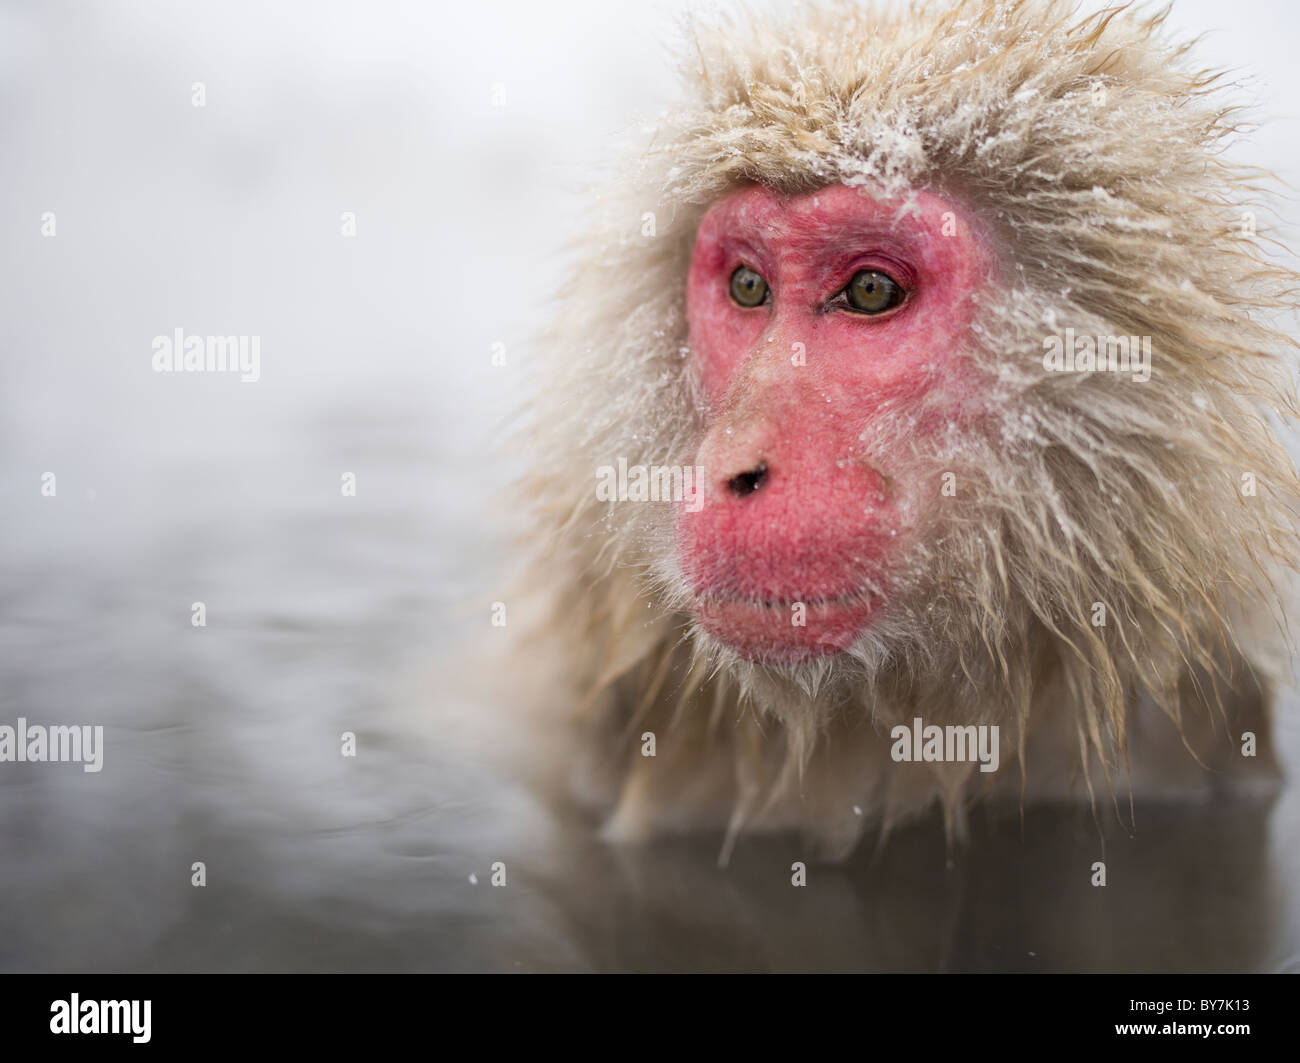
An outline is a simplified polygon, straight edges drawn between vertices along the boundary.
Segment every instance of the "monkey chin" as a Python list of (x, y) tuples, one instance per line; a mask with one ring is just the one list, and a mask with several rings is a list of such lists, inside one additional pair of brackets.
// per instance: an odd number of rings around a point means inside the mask
[(775, 666), (793, 666), (840, 653), (848, 649), (870, 622), (879, 605), (876, 599), (858, 593), (838, 598), (772, 600), (762, 601), (701, 595), (697, 597), (693, 611), (697, 622), (711, 637), (752, 663)]

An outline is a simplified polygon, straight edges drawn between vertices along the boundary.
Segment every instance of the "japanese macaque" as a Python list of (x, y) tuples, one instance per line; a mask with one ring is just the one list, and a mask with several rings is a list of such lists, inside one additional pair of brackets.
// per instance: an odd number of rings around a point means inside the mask
[(1155, 16), (1120, 8), (1086, 16), (1067, 0), (962, 1), (897, 8), (826, 2), (771, 22), (745, 17), (690, 29), (690, 101), (664, 118), (646, 151), (605, 191), (547, 344), (532, 449), (534, 654), (552, 667), (533, 689), (586, 737), (581, 795), (604, 804), (608, 837), (635, 841), (668, 831), (718, 829), (728, 846), (746, 829), (802, 830), (829, 859), (937, 804), (955, 840), (974, 800), (1083, 799), (1125, 810), (1132, 797), (1211, 793), (1273, 774), (1266, 708), (1285, 665), (1285, 577), (1295, 565), (1298, 481), (1281, 436), (1294, 412), (1291, 342), (1277, 318), (1292, 306), (1297, 278), (1255, 231), (1264, 192), (1221, 151), (1238, 117)]

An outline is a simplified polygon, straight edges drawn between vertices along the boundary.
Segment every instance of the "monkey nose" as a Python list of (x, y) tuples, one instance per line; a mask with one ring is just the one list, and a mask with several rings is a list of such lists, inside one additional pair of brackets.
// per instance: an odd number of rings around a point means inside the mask
[(756, 492), (760, 489), (768, 476), (768, 465), (761, 461), (751, 469), (730, 477), (726, 482), (728, 491), (737, 498), (743, 498)]

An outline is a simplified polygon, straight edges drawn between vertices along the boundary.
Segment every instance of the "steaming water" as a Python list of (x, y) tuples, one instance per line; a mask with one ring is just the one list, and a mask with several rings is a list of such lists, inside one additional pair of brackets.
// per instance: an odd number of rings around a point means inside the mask
[[(1278, 804), (1139, 810), (1136, 838), (1110, 828), (1104, 847), (1086, 812), (1030, 812), (1024, 824), (978, 820), (974, 843), (948, 868), (938, 823), (903, 832), (874, 862), (867, 853), (844, 868), (811, 867), (807, 888), (790, 886), (790, 863), (807, 858), (795, 839), (743, 840), (729, 869), (716, 868), (717, 838), (624, 851), (604, 848), (581, 818), (549, 811), (491, 766), (491, 750), (445, 728), (446, 683), (429, 663), (490, 631), (484, 619), (466, 620), (458, 572), (489, 569), (491, 553), (444, 503), (451, 481), (412, 499), (401, 490), (439, 463), (415, 416), (394, 416), (390, 404), (372, 424), (326, 416), (303, 438), (303, 453), (348, 444), (371, 500), (364, 509), (316, 487), (261, 489), (297, 457), (283, 449), (272, 472), (249, 470), (240, 505), (214, 499), (108, 556), (83, 534), (57, 539), (71, 512), (79, 529), (129, 523), (102, 481), (96, 499), (15, 497), (13, 521), (34, 537), (30, 555), (4, 568), (2, 719), (106, 724), (104, 771), (88, 775), (74, 765), (8, 764), (0, 773), (0, 967), (11, 970), (618, 969), (1117, 970), (1278, 969), (1300, 954), (1300, 870), (1295, 859), (1296, 789)], [(185, 469), (196, 482), (220, 481), (225, 458)], [(209, 626), (191, 627), (189, 603), (205, 601)], [(1091, 887), (1091, 863), (1106, 859), (1109, 885)], [(340, 757), (340, 734), (355, 731), (359, 756)], [(190, 886), (192, 862), (206, 863), (207, 887)], [(506, 887), (490, 885), (494, 861), (506, 864)]]

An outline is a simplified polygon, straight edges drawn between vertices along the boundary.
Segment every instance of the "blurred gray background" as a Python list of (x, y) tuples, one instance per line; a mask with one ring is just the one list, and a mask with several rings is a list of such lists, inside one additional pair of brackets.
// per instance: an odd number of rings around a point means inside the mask
[[(103, 723), (108, 736), (102, 774), (69, 765), (0, 764), (0, 970), (1279, 970), (1300, 967), (1300, 786), (1274, 804), (1140, 810), (1137, 836), (1107, 829), (1108, 888), (1090, 888), (1087, 868), (1104, 854), (1090, 813), (1034, 812), (1014, 823), (978, 819), (975, 844), (948, 864), (934, 823), (906, 831), (880, 857), (812, 871), (807, 890), (789, 888), (793, 841), (743, 842), (729, 870), (715, 868), (716, 839), (613, 851), (497, 773), (474, 734), (448, 734), (424, 708), (449, 695), (437, 670), (491, 632), (475, 602), (492, 595), (511, 565), (504, 530), (483, 522), (484, 500), (515, 471), (498, 451), (571, 234), (591, 205), (582, 190), (612, 149), (673, 99), (672, 48), (681, 2), (249, 3), (32, 3), (0, 4), (0, 450), (0, 722)], [(1239, 71), (1240, 93), (1270, 120), (1238, 152), (1300, 185), (1294, 47), (1300, 16), (1286, 0), (1177, 0), (1171, 22), (1182, 33), (1205, 33), (1200, 58)], [(261, 337), (261, 378), (152, 372), (152, 339), (175, 330)], [(1282, 740), (1294, 764), (1300, 743), (1289, 697)], [(338, 755), (343, 730), (356, 731), (362, 756)], [(508, 888), (487, 885), (495, 860), (508, 863)], [(190, 886), (192, 862), (207, 864), (207, 887)], [(192, 602), (206, 603), (207, 627), (190, 626)], [(357, 497), (340, 495), (342, 473), (356, 473)], [(342, 213), (356, 215), (356, 237), (341, 236)], [(39, 493), (45, 472), (57, 475), (55, 498)], [(493, 344), (504, 344), (507, 366), (491, 366)]]

